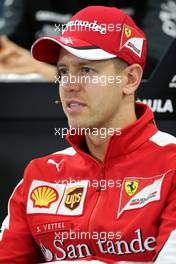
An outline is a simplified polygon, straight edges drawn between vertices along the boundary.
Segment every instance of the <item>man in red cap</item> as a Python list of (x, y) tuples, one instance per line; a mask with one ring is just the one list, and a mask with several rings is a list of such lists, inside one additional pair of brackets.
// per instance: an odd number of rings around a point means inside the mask
[(128, 15), (118, 9), (100, 6), (90, 6), (77, 13), (67, 25), (62, 36), (56, 37), (45, 37), (36, 41), (32, 48), (32, 54), (36, 60), (57, 63), (59, 75), (59, 88), (62, 105), (70, 127), (67, 137), (71, 147), (45, 157), (33, 160), (26, 168), (24, 178), (16, 188), (9, 202), (9, 215), (3, 223), (0, 246), (0, 263), (31, 263), (71, 261), (80, 260), (109, 263), (132, 262), (142, 263), (171, 264), (175, 263), (176, 234), (176, 176), (175, 172), (176, 140), (173, 136), (159, 131), (155, 125), (152, 112), (147, 105), (135, 102), (135, 93), (141, 80), (146, 57), (146, 39), (144, 33), (139, 29)]

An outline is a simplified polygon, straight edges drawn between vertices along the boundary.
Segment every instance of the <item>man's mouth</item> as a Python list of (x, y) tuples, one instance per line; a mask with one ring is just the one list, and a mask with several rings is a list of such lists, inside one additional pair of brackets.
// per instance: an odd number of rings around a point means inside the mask
[(66, 106), (67, 111), (70, 112), (79, 112), (87, 105), (83, 103), (83, 102), (75, 100), (65, 100)]

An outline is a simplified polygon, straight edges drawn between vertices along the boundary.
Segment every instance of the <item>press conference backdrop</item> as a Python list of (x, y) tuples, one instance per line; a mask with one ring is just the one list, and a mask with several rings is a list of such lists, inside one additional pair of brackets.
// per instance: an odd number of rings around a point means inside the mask
[[(55, 102), (58, 98), (58, 90), (57, 85), (45, 83), (0, 83), (0, 169), (1, 173), (0, 196), (0, 223), (2, 222), (7, 213), (7, 202), (10, 195), (16, 185), (22, 177), (24, 169), (30, 160), (39, 157), (55, 152), (68, 146), (67, 142), (58, 133), (59, 128), (67, 127), (67, 123), (60, 104), (56, 106)], [(176, 60), (176, 40), (175, 40), (148, 81), (143, 80), (138, 92), (139, 98), (153, 109), (159, 129), (172, 134), (176, 136), (176, 68), (175, 64)]]

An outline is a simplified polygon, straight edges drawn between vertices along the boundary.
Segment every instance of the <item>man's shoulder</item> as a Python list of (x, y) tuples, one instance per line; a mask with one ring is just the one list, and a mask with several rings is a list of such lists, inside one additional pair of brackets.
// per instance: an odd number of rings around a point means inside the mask
[(51, 156), (56, 155), (60, 155), (73, 156), (77, 153), (75, 149), (73, 147), (70, 147), (66, 148), (62, 150), (60, 150), (49, 155)]
[(64, 149), (47, 155), (33, 159), (34, 160), (31, 160), (27, 167), (27, 169), (33, 167), (40, 167), (47, 166), (45, 165), (51, 163), (55, 164), (58, 163), (63, 159), (69, 159), (74, 157), (77, 153), (73, 147), (69, 147)]
[(26, 166), (24, 174), (25, 186), (30, 186), (32, 181), (36, 182), (43, 183), (49, 182), (52, 183), (62, 175), (63, 177), (63, 171), (67, 165), (67, 169), (71, 170), (72, 166), (75, 162), (74, 163), (73, 159), (77, 158), (77, 152), (71, 147), (68, 148), (64, 149), (54, 153), (41, 157), (36, 158), (30, 161), (28, 165)]
[(156, 145), (160, 147), (168, 147), (168, 146), (176, 149), (176, 137), (168, 133), (158, 130), (149, 140), (152, 142)]
[(157, 131), (149, 140), (153, 145), (155, 147), (150, 146), (151, 152), (151, 153), (153, 152), (154, 157), (162, 163), (160, 164), (162, 164), (168, 168), (176, 168), (176, 137), (168, 133), (160, 131)]

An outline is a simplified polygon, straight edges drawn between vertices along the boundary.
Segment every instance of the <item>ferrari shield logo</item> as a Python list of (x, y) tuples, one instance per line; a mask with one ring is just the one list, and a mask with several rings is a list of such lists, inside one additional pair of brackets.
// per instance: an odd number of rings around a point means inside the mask
[(131, 196), (137, 191), (139, 184), (140, 183), (136, 180), (126, 180), (125, 185), (125, 190), (128, 195)]
[(127, 27), (125, 27), (125, 34), (128, 39), (131, 35), (131, 29)]

